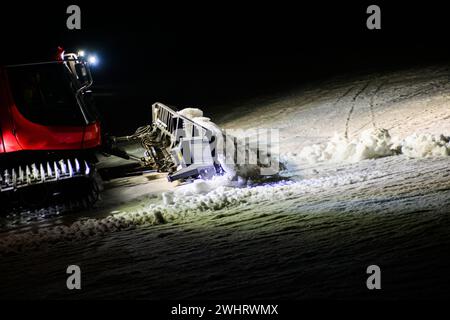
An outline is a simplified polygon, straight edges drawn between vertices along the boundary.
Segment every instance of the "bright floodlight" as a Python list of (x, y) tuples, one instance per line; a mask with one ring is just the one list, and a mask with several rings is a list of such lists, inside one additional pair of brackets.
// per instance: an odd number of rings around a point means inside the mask
[(96, 56), (92, 55), (88, 57), (88, 60), (89, 64), (93, 65), (97, 65), (98, 64), (98, 60)]
[(85, 55), (85, 51), (84, 50), (80, 50), (79, 52), (78, 50), (78, 56), (80, 57), (84, 57)]

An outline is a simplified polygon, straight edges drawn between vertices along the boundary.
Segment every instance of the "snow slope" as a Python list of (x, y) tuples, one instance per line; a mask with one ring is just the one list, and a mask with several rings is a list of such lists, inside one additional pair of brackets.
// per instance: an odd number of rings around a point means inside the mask
[(366, 75), (350, 79), (334, 78), (279, 97), (270, 97), (229, 107), (225, 115), (213, 117), (223, 128), (280, 128), (280, 154), (287, 167), (277, 180), (260, 184), (249, 181), (230, 181), (224, 178), (175, 187), (158, 178), (149, 182), (147, 195), (145, 181), (129, 180), (118, 186), (109, 186), (105, 193), (107, 212), (98, 212), (91, 218), (72, 217), (38, 230), (20, 228), (0, 235), (0, 251), (3, 255), (0, 267), (4, 292), (0, 291), (0, 296), (51, 297), (70, 297), (58, 281), (58, 271), (74, 261), (87, 268), (86, 285), (78, 297), (191, 298), (263, 298), (348, 297), (372, 298), (365, 288), (365, 268), (371, 264), (379, 264), (385, 272), (383, 297), (442, 297), (450, 287), (445, 261), (450, 244), (448, 207), (450, 203), (450, 159), (447, 155), (450, 127), (449, 70), (444, 67), (432, 67), (421, 70), (407, 70), (395, 73)]

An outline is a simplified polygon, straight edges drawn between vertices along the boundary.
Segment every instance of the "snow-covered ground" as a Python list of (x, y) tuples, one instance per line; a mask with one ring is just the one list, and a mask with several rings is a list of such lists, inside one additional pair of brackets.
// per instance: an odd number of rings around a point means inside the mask
[[(450, 288), (446, 262), (449, 250), (450, 160), (446, 136), (450, 136), (450, 70), (445, 67), (431, 67), (415, 70), (330, 79), (283, 95), (263, 98), (234, 106), (224, 106), (221, 115), (211, 116), (221, 127), (231, 129), (280, 128), (280, 155), (286, 167), (280, 178), (269, 183), (231, 183), (224, 178), (180, 186), (166, 182), (163, 176), (153, 174), (116, 180), (106, 184), (103, 200), (93, 212), (23, 221), (15, 217), (3, 223), (4, 232), (0, 235), (1, 275), (0, 297), (73, 297), (65, 288), (65, 268), (71, 264), (79, 264), (83, 271), (83, 289), (75, 297), (170, 298), (228, 298), (385, 297), (390, 298), (443, 296)], [(383, 290), (378, 293), (369, 292), (365, 285), (367, 265), (378, 264), (383, 272)]]

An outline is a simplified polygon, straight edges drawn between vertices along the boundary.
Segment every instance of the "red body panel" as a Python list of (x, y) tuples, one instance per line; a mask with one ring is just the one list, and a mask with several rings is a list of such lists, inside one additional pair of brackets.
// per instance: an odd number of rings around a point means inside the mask
[(0, 149), (0, 153), (5, 153), (28, 150), (33, 151), (75, 150), (93, 148), (101, 145), (101, 139), (100, 124), (97, 122), (84, 126), (47, 126), (34, 123), (25, 118), (19, 111), (13, 100), (4, 70), (0, 67)]

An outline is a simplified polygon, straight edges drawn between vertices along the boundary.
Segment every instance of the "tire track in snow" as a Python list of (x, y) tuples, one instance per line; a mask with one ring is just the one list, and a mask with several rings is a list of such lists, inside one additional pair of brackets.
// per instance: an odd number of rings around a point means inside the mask
[(371, 120), (373, 128), (376, 129), (375, 114), (374, 110), (375, 104), (375, 99), (380, 91), (381, 89), (386, 83), (383, 81), (377, 86), (375, 90), (371, 96), (370, 101), (370, 108)]
[(369, 82), (368, 80), (359, 91), (353, 96), (351, 106), (349, 111), (348, 114), (345, 126), (345, 131), (344, 136), (347, 140), (348, 138), (348, 132), (350, 120), (354, 110), (356, 103), (355, 103), (358, 97), (366, 90), (370, 83), (370, 79)]
[(337, 99), (336, 100), (333, 104), (333, 108), (334, 106), (338, 106), (336, 105), (349, 94), (349, 93), (356, 87), (352, 86), (348, 88), (348, 91), (347, 89), (343, 95), (342, 95)]
[(382, 87), (386, 86), (388, 82), (388, 80), (380, 80), (373, 93), (371, 94), (370, 99), (369, 105), (370, 115), (370, 121), (365, 123), (360, 127), (353, 132), (356, 133), (360, 133), (364, 128), (370, 124), (371, 124), (374, 129), (378, 129), (377, 128), (375, 113), (375, 106), (378, 106), (378, 102), (376, 103), (375, 101)]

